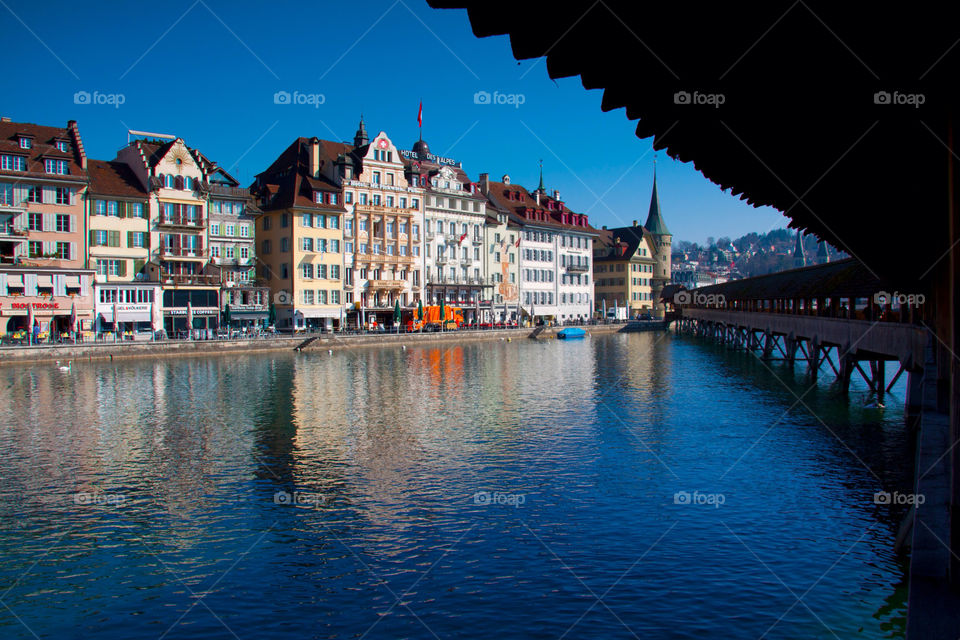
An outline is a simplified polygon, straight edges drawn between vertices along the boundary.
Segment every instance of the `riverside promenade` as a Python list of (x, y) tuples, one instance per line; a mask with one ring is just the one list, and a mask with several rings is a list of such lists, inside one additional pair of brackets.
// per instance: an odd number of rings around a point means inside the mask
[[(513, 329), (466, 330), (435, 333), (423, 333), (311, 334), (287, 335), (265, 338), (202, 340), (175, 340), (117, 343), (92, 343), (73, 345), (43, 345), (0, 348), (0, 366), (39, 362), (85, 361), (180, 356), (204, 356), (293, 350), (302, 347), (304, 352), (319, 350), (334, 350), (395, 345), (429, 346), (455, 342), (526, 339), (533, 331), (530, 327)], [(629, 325), (624, 323), (585, 325), (588, 334), (607, 334), (622, 331)], [(564, 326), (548, 327), (537, 338), (550, 340)]]

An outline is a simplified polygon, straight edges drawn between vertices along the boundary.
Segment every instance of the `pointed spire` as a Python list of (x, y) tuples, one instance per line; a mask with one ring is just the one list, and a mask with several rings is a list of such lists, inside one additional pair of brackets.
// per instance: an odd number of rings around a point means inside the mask
[(545, 189), (543, 181), (543, 172), (542, 168), (543, 164), (543, 160), (541, 158), (539, 161), (540, 174), (539, 185), (537, 190), (542, 193), (545, 193)]
[(654, 180), (648, 217), (644, 226), (651, 234), (658, 235), (671, 235), (663, 220), (660, 208), (658, 193), (656, 174), (656, 156), (654, 159)]
[(802, 237), (802, 233), (799, 229), (797, 232), (796, 241), (794, 252), (794, 267), (797, 268), (806, 266), (806, 260)]
[(830, 262), (830, 257), (829, 248), (826, 242), (820, 239), (817, 253), (816, 260), (817, 264), (825, 264)]
[(363, 114), (361, 114), (358, 130), (355, 134), (354, 141), (354, 146), (362, 146), (368, 144), (369, 141), (363, 117)]

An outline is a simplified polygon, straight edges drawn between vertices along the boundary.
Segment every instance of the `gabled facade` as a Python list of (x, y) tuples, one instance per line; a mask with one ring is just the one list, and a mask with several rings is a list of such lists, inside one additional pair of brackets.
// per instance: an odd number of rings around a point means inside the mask
[(343, 186), (344, 201), (347, 210), (344, 226), (345, 242), (344, 265), (349, 274), (345, 286), (345, 297), (352, 324), (377, 322), (382, 325), (392, 325), (396, 303), (405, 311), (403, 319), (409, 318), (423, 295), (423, 277), (422, 230), (424, 210), (424, 188), (408, 182), (404, 162), (396, 146), (383, 130), (372, 139), (368, 139), (362, 118), (351, 149), (345, 149), (337, 158), (335, 168)]
[(4, 117), (0, 122), (0, 334), (21, 330), (35, 323), (43, 334), (57, 336), (73, 329), (88, 329), (93, 319), (93, 273), (85, 269), (84, 198), (88, 182), (88, 163), (76, 121), (68, 121), (66, 128), (13, 122)]
[[(491, 298), (484, 303), (481, 308), (487, 314), (483, 321), (499, 323), (512, 323), (520, 321), (520, 280), (518, 276), (519, 262), (518, 257), (521, 231), (521, 227), (510, 219), (510, 210), (488, 198), (487, 217), (484, 227), (484, 247), (485, 271), (489, 282), (493, 287)], [(479, 189), (486, 197), (489, 193), (489, 174), (481, 173), (479, 177)]]
[(594, 264), (595, 310), (602, 313), (616, 307), (627, 309), (630, 316), (635, 318), (638, 314), (653, 313), (652, 281), (657, 264), (654, 241), (651, 234), (634, 220), (633, 226), (600, 230), (593, 244)]
[(283, 330), (320, 329), (330, 330), (343, 328), (344, 246), (344, 209), (342, 191), (334, 172), (333, 161), (340, 153), (342, 144), (301, 137), (295, 140), (267, 170), (258, 175), (252, 189), (262, 211), (256, 228), (261, 278), (269, 287), (277, 318), (277, 327)]
[(220, 311), (219, 276), (207, 274), (209, 255), (207, 243), (207, 198), (202, 188), (206, 176), (200, 162), (181, 138), (163, 135), (162, 139), (134, 139), (117, 153), (117, 161), (125, 163), (149, 193), (150, 259), (142, 271), (148, 281), (161, 283), (162, 292), (163, 327), (169, 335), (191, 329), (214, 329), (219, 327)]

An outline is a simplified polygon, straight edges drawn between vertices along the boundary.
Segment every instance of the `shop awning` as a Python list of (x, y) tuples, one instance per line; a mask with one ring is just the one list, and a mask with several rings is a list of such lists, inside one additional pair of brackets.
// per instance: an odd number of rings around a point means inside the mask
[(74, 275), (69, 275), (65, 277), (66, 284), (64, 285), (68, 288), (80, 288), (81, 284), (80, 283), (80, 276)]
[(7, 285), (15, 287), (24, 287), (23, 274), (7, 274)]
[(52, 275), (37, 275), (37, 286), (40, 287), (52, 288), (53, 284), (52, 279)]

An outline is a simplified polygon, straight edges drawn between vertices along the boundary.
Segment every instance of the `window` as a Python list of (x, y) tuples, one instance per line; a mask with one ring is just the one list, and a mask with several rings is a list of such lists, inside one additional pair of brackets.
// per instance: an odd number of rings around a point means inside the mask
[(143, 218), (143, 207), (142, 203), (131, 203), (130, 208), (130, 213), (132, 217)]
[(65, 175), (69, 175), (69, 164), (67, 160), (45, 159), (45, 169), (46, 173)]
[(56, 247), (57, 258), (64, 260), (68, 260), (72, 259), (71, 248), (71, 243), (67, 242), (57, 242)]
[(289, 267), (288, 263), (283, 262), (285, 263), (281, 263), (281, 278), (284, 279), (288, 279), (289, 277)]
[(323, 264), (319, 264), (317, 267), (317, 278), (322, 279), (327, 279), (327, 265)]
[(64, 140), (57, 140), (56, 143), (56, 148), (63, 152), (69, 153), (70, 149), (69, 146), (69, 142)]
[(107, 204), (107, 215), (116, 217), (118, 214), (118, 206), (116, 201), (109, 201)]
[(338, 204), (338, 198), (337, 194), (335, 194), (331, 193), (330, 195), (329, 193), (329, 204), (334, 205)]
[(39, 213), (29, 213), (28, 218), (28, 229), (31, 231), (43, 231), (43, 215)]
[(385, 200), (386, 204), (386, 206), (391, 207), (395, 206), (394, 205), (394, 198), (395, 197), (387, 195)]
[(315, 226), (318, 228), (325, 228), (326, 217), (319, 214), (315, 216)]
[(330, 279), (340, 279), (340, 265), (330, 265), (330, 276), (329, 274)]
[(330, 292), (331, 296), (330, 300), (331, 304), (340, 304), (340, 291), (335, 289)]
[(0, 169), (14, 171), (27, 171), (27, 167), (26, 158), (21, 156), (9, 155), (2, 155), (0, 158)]
[(347, 253), (353, 253), (354, 246), (353, 242), (345, 242), (344, 247), (344, 252)]
[(280, 251), (283, 252), (289, 252), (289, 238), (285, 237), (283, 237), (282, 239), (281, 237), (281, 242)]
[(249, 237), (250, 231), (249, 225), (245, 224), (240, 224), (238, 228), (239, 228), (239, 233), (240, 237), (245, 238)]
[(212, 223), (210, 227), (210, 234), (216, 236), (220, 235), (220, 227), (219, 223)]
[(6, 183), (0, 183), (0, 205), (13, 206), (13, 185)]
[(400, 197), (399, 200), (399, 207), (404, 209), (407, 208), (407, 198), (405, 197)]
[(235, 245), (229, 245), (224, 248), (225, 258), (229, 259), (233, 259), (235, 256)]
[(72, 216), (65, 214), (57, 214), (55, 222), (56, 222), (56, 232), (71, 232), (71, 222)]
[(313, 251), (313, 239), (308, 237), (303, 237), (305, 238), (301, 238), (301, 247), (300, 247), (302, 251), (311, 252)]
[(339, 239), (332, 239), (328, 242), (330, 242), (330, 251), (334, 253), (340, 253), (340, 243)]
[(55, 203), (59, 205), (67, 205), (71, 204), (71, 191), (69, 188), (61, 187), (55, 187)]
[(302, 265), (302, 278), (307, 279), (313, 279), (314, 272), (312, 263), (306, 263)]
[(39, 186), (27, 186), (28, 191), (27, 200), (33, 203), (43, 203), (42, 192), (42, 188)]
[(348, 204), (352, 204), (353, 202), (353, 192), (345, 192), (345, 203)]
[(368, 194), (364, 193), (360, 193), (359, 196), (359, 204), (362, 205), (366, 205), (368, 201)]
[(265, 255), (271, 253), (271, 241), (268, 239), (264, 239), (262, 242), (262, 246), (261, 253)]
[(19, 137), (19, 144), (20, 148), (24, 149), (28, 149), (32, 148), (32, 139), (28, 137)]
[(339, 218), (336, 216), (328, 216), (328, 228), (335, 229), (339, 228)]
[(314, 305), (314, 291), (309, 289), (304, 289), (302, 292), (302, 300), (303, 304), (308, 305)]
[(211, 257), (219, 258), (221, 254), (220, 249), (220, 245), (212, 244), (211, 243), (210, 248)]
[(268, 216), (264, 216), (262, 223), (263, 229), (264, 231), (268, 230), (271, 228), (270, 224), (271, 218)]
[(307, 213), (305, 213), (302, 217), (302, 226), (307, 227), (311, 227), (312, 225), (312, 218), (311, 214)]
[(378, 206), (382, 205), (381, 204), (381, 198), (380, 194), (374, 194), (372, 198), (373, 205)]
[(281, 228), (285, 228), (289, 226), (289, 223), (288, 214), (285, 212), (281, 214)]
[(225, 235), (229, 237), (234, 237), (235, 235), (235, 225), (231, 223), (225, 225)]
[(373, 184), (378, 185), (381, 183), (381, 173), (377, 171), (373, 171)]

